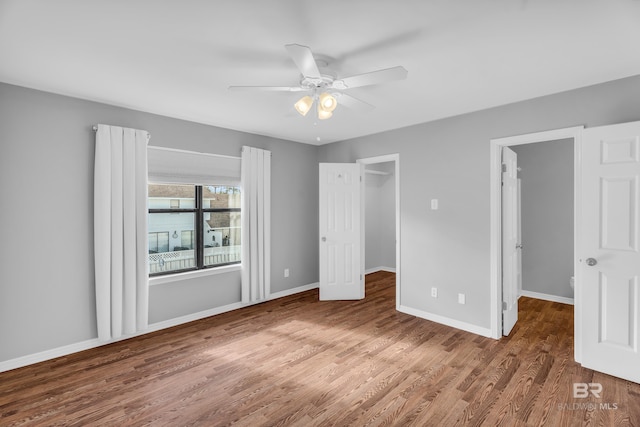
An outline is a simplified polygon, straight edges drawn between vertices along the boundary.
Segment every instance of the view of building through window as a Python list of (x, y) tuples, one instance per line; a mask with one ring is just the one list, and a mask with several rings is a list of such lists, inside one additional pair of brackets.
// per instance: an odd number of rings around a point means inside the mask
[(240, 191), (239, 187), (210, 185), (206, 186), (167, 184), (149, 184), (148, 191), (149, 219), (148, 223), (149, 257), (150, 275), (204, 268), (241, 262), (241, 230)]

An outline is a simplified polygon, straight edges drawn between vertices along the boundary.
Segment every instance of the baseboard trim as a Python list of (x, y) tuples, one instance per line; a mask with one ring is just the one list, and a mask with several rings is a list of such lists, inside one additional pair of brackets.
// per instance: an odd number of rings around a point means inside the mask
[(150, 324), (146, 332), (153, 332), (190, 322), (213, 316), (245, 307), (292, 295), (314, 289), (319, 287), (319, 282), (273, 293), (270, 294), (269, 298), (262, 301), (247, 303), (238, 302), (195, 313), (164, 321)]
[(449, 318), (444, 316), (438, 315), (413, 308), (400, 305), (396, 308), (401, 312), (425, 319), (431, 321), (479, 335), (491, 338), (491, 329), (480, 327), (476, 325)]
[(97, 338), (88, 340), (36, 353), (5, 361), (0, 363), (0, 372), (4, 372), (45, 361), (65, 356), (107, 344), (100, 342)]
[(387, 272), (396, 273), (396, 269), (397, 268), (380, 266), (381, 267), (376, 267), (369, 269), (365, 270), (365, 274), (369, 274), (374, 273), (379, 271), (383, 271)]
[(564, 303), (565, 304), (574, 305), (574, 299), (572, 298), (558, 296), (530, 291), (522, 290), (520, 296), (522, 296), (554, 302)]
[(269, 300), (276, 299), (292, 295), (310, 290), (319, 288), (319, 281), (311, 284), (305, 285), (291, 289), (281, 291), (270, 294)]
[(101, 341), (96, 338), (20, 357), (0, 362), (0, 372), (4, 372), (45, 361), (83, 351), (150, 333), (231, 311), (252, 305), (280, 298), (320, 287), (318, 282), (270, 294), (269, 298), (263, 301), (245, 304), (238, 302), (187, 315), (163, 321), (150, 324), (147, 330), (142, 332), (125, 336), (107, 341)]
[(198, 320), (235, 310), (253, 304), (245, 304), (238, 302), (239, 303), (234, 303), (187, 315), (150, 324), (145, 333), (154, 332)]

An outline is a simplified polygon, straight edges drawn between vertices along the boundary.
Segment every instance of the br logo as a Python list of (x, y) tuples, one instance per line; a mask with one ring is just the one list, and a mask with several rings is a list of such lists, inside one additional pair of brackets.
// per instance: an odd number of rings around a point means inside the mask
[(595, 398), (600, 398), (600, 394), (603, 388), (600, 383), (573, 383), (573, 398), (587, 398), (591, 393)]

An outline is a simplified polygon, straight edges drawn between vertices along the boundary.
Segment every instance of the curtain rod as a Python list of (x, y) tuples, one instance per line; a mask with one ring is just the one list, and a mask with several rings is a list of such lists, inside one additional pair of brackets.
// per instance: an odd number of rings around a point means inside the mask
[(241, 157), (236, 156), (222, 155), (210, 153), (192, 151), (188, 150), (179, 149), (164, 147), (154, 146), (150, 145), (152, 146), (148, 146), (148, 149), (162, 151), (166, 151), (178, 153), (189, 154), (195, 154), (201, 156), (208, 156), (220, 158), (225, 158), (237, 160), (241, 160)]
[[(258, 148), (258, 149), (262, 150), (267, 152), (269, 156), (272, 156), (272, 154), (271, 150), (269, 150)], [(244, 146), (241, 148), (241, 152), (244, 152), (244, 148), (246, 147), (251, 148), (257, 148), (257, 147)]]
[[(97, 132), (98, 130), (98, 126), (96, 125), (94, 125), (92, 129), (93, 129), (94, 132)], [(149, 140), (151, 137), (151, 135), (148, 131), (147, 133), (147, 139)]]

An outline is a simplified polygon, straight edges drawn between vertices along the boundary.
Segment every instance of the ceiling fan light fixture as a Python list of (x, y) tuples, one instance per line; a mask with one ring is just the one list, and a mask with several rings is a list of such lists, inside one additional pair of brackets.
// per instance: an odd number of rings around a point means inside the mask
[(316, 113), (318, 119), (323, 120), (331, 118), (340, 98), (340, 103), (352, 109), (357, 109), (369, 111), (375, 107), (343, 92), (348, 89), (370, 86), (405, 79), (408, 73), (404, 67), (398, 66), (350, 76), (339, 80), (336, 73), (327, 68), (331, 58), (315, 56), (309, 47), (297, 44), (287, 44), (285, 47), (300, 73), (301, 77), (297, 86), (229, 86), (229, 89), (238, 90), (289, 92), (305, 92), (311, 95), (304, 96), (294, 104), (296, 110), (301, 116), (306, 116), (316, 102)]
[(313, 104), (313, 99), (312, 97), (307, 95), (303, 97), (294, 104), (295, 109), (303, 116), (305, 116), (311, 108)]
[(323, 93), (319, 95), (319, 108), (326, 112), (332, 112), (337, 106), (337, 101), (335, 97), (334, 97), (330, 94), (326, 92)]

